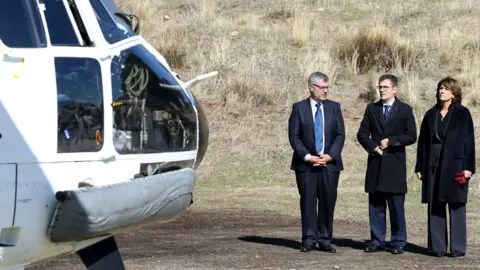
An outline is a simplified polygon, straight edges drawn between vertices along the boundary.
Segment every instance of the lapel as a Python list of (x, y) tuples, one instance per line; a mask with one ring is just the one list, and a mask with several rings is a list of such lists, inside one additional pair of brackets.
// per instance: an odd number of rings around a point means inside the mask
[(429, 130), (432, 131), (433, 131), (433, 135), (437, 137), (440, 141), (440, 138), (438, 138), (437, 124), (436, 120), (437, 121), (438, 114), (436, 106), (435, 106), (429, 111), (428, 116)]
[(376, 103), (377, 105), (377, 112), (376, 114), (377, 116), (382, 129), (386, 129), (387, 126), (398, 119), (395, 118), (398, 116), (399, 108), (398, 103), (400, 102), (396, 97), (395, 100), (390, 109), (391, 111), (388, 119), (385, 122), (383, 108), (383, 104), (381, 100), (380, 100)]
[[(448, 120), (445, 134), (444, 141), (445, 141), (447, 137), (452, 131), (455, 127), (455, 123), (457, 123), (462, 114), (461, 113), (461, 105), (459, 104), (453, 104), (451, 110), (450, 114), (451, 114)], [(428, 115), (429, 130), (433, 131), (433, 136), (435, 136), (440, 140), (438, 137), (437, 123), (438, 119), (438, 108), (436, 104), (434, 107), (432, 107)]]
[[(332, 124), (333, 108), (328, 100), (323, 101), (323, 108), (324, 128), (325, 140), (327, 140), (327, 134), (328, 134), (327, 130), (330, 130), (330, 128)], [(305, 124), (311, 127), (311, 131), (306, 131), (311, 133), (314, 138), (315, 136), (315, 123), (313, 118), (312, 109), (310, 101), (310, 98), (307, 98), (304, 102), (304, 106), (302, 106), (304, 109)]]
[(323, 103), (324, 117), (324, 127), (325, 141), (328, 141), (327, 137), (328, 137), (329, 132), (326, 132), (330, 130), (331, 130), (333, 119), (333, 108), (330, 103), (329, 100), (325, 100)]
[(305, 118), (305, 122), (306, 126), (310, 126), (312, 128), (310, 128), (311, 130), (306, 132), (311, 132), (312, 136), (314, 136), (314, 122), (312, 113), (312, 109), (310, 101), (310, 98), (308, 98), (303, 101), (304, 105), (302, 106), (304, 111), (303, 113)]
[(376, 112), (375, 114), (378, 121), (382, 129), (384, 129), (385, 125), (385, 123), (383, 113), (383, 105), (381, 100), (379, 100), (376, 104)]
[[(390, 109), (391, 111), (388, 119), (385, 125), (385, 127), (392, 123), (394, 123), (397, 119), (398, 114), (399, 110), (399, 106), (398, 103), (400, 102), (396, 97), (395, 100)], [(383, 111), (382, 112), (383, 114)]]
[(448, 119), (445, 135), (444, 141), (448, 137), (449, 133), (451, 133), (455, 127), (455, 123), (457, 123), (462, 114), (462, 112), (461, 108), (462, 108), (461, 104), (456, 103), (452, 105), (450, 118)]

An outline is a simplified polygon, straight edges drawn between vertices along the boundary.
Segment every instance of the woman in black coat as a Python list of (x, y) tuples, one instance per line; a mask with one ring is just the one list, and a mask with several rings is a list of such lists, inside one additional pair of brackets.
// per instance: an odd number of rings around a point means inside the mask
[(436, 96), (437, 104), (426, 112), (422, 122), (418, 143), (417, 156), (415, 171), (417, 176), (422, 182), (422, 203), (428, 203), (428, 250), (432, 255), (440, 257), (446, 255), (448, 240), (446, 218), (446, 206), (448, 205), (450, 220), (450, 238), (451, 244), (450, 251), (452, 257), (464, 256), (466, 252), (466, 206), (468, 195), (468, 182), (475, 171), (475, 153), (474, 130), (472, 117), (468, 109), (461, 105), (462, 97), (461, 88), (459, 82), (451, 77), (443, 78), (438, 84)]

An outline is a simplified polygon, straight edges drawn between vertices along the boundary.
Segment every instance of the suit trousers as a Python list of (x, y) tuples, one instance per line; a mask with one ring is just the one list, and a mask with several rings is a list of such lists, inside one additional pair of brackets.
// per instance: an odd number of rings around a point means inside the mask
[[(324, 168), (314, 172), (295, 171), (298, 190), (300, 197), (301, 223), (302, 225), (302, 243), (309, 246), (318, 243), (322, 246), (330, 246), (333, 233), (333, 224), (334, 212), (337, 196), (337, 190), (339, 177), (339, 173), (333, 173)], [(317, 201), (318, 203), (318, 214), (317, 211)]]
[[(437, 253), (446, 253), (447, 249), (448, 239), (446, 213), (446, 203), (435, 200), (428, 205), (429, 210), (428, 219), (428, 251)], [(466, 205), (463, 203), (448, 203), (450, 222), (450, 253), (466, 253)]]
[(391, 236), (390, 243), (391, 247), (404, 248), (406, 244), (407, 238), (404, 204), (405, 200), (405, 194), (400, 194), (388, 193), (376, 191), (377, 192), (369, 194), (369, 214), (370, 224), (371, 240), (373, 245), (385, 247), (386, 227), (386, 207), (388, 203), (388, 209), (389, 209), (391, 229)]
[(446, 207), (448, 203), (450, 222), (450, 253), (466, 253), (466, 203), (451, 203), (441, 202), (438, 200), (439, 176), (436, 172), (436, 168), (432, 168), (434, 182), (433, 195), (428, 204), (428, 248), (429, 252), (442, 253), (446, 253), (447, 250), (448, 240), (446, 212)]

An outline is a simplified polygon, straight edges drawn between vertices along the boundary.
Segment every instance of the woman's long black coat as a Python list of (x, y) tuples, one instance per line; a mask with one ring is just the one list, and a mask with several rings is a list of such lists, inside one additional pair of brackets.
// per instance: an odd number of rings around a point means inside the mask
[[(447, 125), (441, 155), (441, 163), (436, 173), (439, 173), (438, 200), (442, 202), (457, 203), (466, 203), (468, 198), (468, 183), (460, 184), (455, 181), (456, 174), (466, 170), (475, 173), (475, 149), (473, 119), (468, 109), (460, 104), (456, 103), (452, 105), (450, 119)], [(436, 121), (438, 112), (436, 106), (426, 112), (421, 125), (417, 151), (417, 159), (415, 172), (421, 172), (422, 176), (422, 203), (426, 203), (430, 202), (433, 191), (433, 185), (434, 181), (431, 166), (432, 162), (431, 151), (432, 140), (435, 135), (437, 127)]]

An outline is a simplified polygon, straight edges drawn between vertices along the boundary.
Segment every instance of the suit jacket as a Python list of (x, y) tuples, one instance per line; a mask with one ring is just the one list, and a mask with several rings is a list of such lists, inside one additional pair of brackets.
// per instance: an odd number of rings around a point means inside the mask
[[(292, 156), (291, 169), (298, 171), (319, 171), (323, 167), (314, 167), (303, 159), (307, 154), (318, 155), (315, 148), (314, 123), (310, 99), (308, 98), (294, 104), (289, 119), (289, 124), (288, 128), (290, 144), (294, 151)], [(324, 154), (330, 155), (333, 160), (327, 163), (327, 169), (331, 172), (340, 172), (343, 168), (343, 164), (341, 154), (342, 153), (345, 139), (345, 130), (343, 116), (342, 116), (340, 104), (334, 101), (328, 100), (323, 101), (324, 119), (324, 133), (325, 137), (324, 144)]]
[[(415, 120), (412, 108), (407, 104), (395, 98), (389, 118), (385, 123), (383, 116), (383, 104), (381, 100), (377, 102), (367, 105), (364, 116), (357, 134), (357, 139), (362, 146), (368, 153), (368, 157), (365, 184), (365, 192), (370, 193), (377, 191), (396, 193), (403, 194), (407, 193), (406, 160), (406, 156), (405, 147), (415, 143), (417, 138), (417, 133)], [(387, 149), (383, 150), (383, 156), (378, 155), (374, 150), (384, 138), (388, 138), (389, 142)]]
[[(460, 104), (456, 103), (452, 105), (450, 119), (447, 124), (441, 153), (440, 154), (440, 163), (436, 172), (439, 176), (438, 193), (438, 200), (445, 202), (453, 202), (466, 203), (468, 196), (468, 183), (462, 185), (454, 181), (456, 174), (464, 170), (470, 170), (472, 174), (476, 172), (475, 145), (475, 137), (472, 117), (468, 109)], [(415, 172), (422, 172), (422, 202), (427, 203), (430, 201), (433, 189), (433, 184), (435, 180), (431, 169), (433, 161), (431, 157), (431, 149), (433, 137), (437, 135), (437, 117), (438, 111), (435, 105), (425, 113), (421, 126), (419, 139), (417, 149), (417, 159), (415, 168)]]

